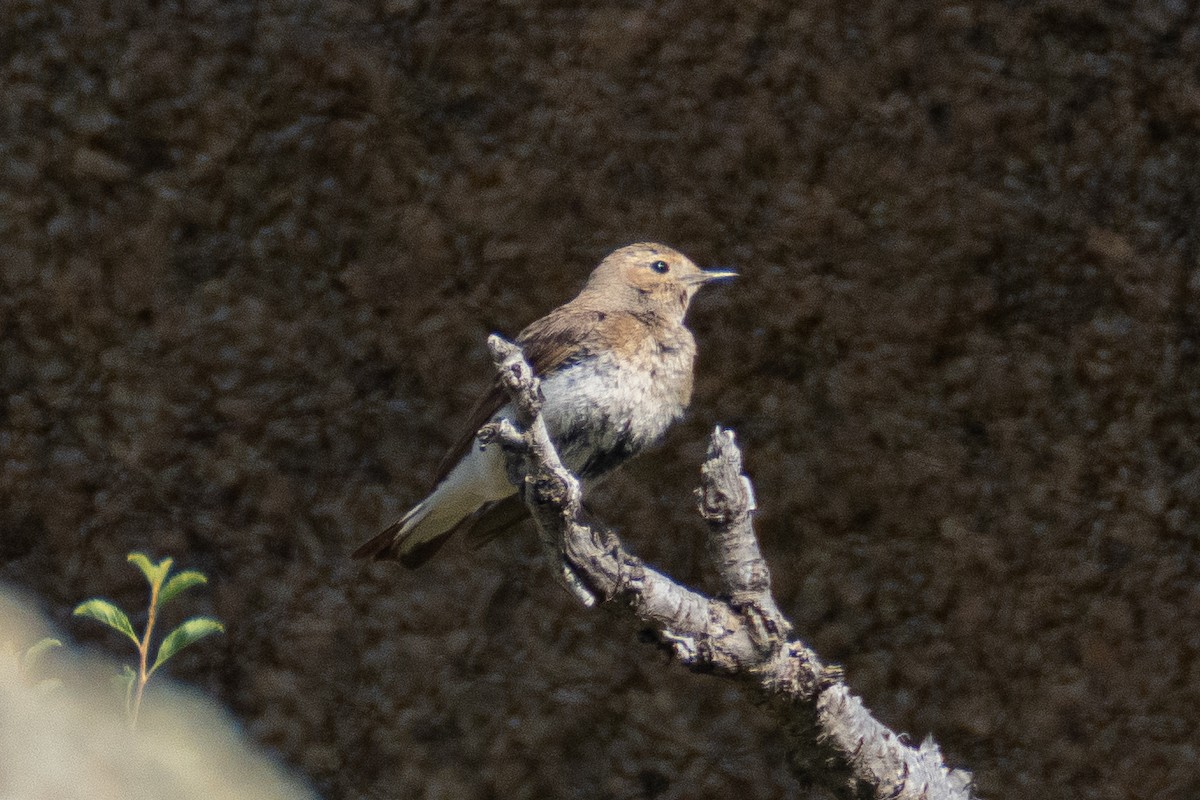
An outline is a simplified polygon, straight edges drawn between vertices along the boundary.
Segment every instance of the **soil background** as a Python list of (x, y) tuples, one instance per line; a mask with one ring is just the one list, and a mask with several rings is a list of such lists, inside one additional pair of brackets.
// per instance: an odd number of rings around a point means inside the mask
[(1200, 354), (1197, 211), (1200, 206), (1200, 28), (1191, 2), (875, 2), (621, 3), (227, 0), (0, 1), (0, 579), (40, 598), (43, 609), (81, 640), (119, 652), (116, 638), (68, 619), (73, 604), (96, 593), (139, 608), (144, 585), (124, 554), (138, 548), (208, 572), (212, 585), (180, 605), (221, 616), (230, 631), (180, 654), (171, 671), (215, 695), (327, 798), (777, 798), (800, 791), (784, 766), (773, 723), (734, 686), (672, 666), (621, 616), (581, 610), (555, 585), (528, 532), (473, 553), (454, 545), (420, 571), (353, 563), (346, 554), (419, 498), (490, 374), (485, 335), (517, 330), (572, 295), (607, 250), (648, 237), (675, 245), (704, 265), (736, 265), (743, 278), (701, 295), (690, 316), (701, 350), (693, 411), (661, 446), (603, 486), (594, 503), (640, 554), (691, 585), (713, 586), (691, 493), (711, 426), (736, 428), (759, 496), (758, 528), (782, 609), (884, 721), (918, 739), (931, 733), (986, 797), (1194, 798), (1200, 794)]

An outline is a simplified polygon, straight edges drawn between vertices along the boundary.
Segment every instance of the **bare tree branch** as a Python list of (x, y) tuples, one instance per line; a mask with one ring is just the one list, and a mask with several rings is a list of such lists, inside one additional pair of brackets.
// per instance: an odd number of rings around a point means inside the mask
[(753, 531), (754, 494), (731, 431), (715, 429), (697, 493), (701, 512), (710, 529), (710, 549), (720, 573), (721, 594), (714, 599), (676, 583), (627, 551), (613, 532), (584, 522), (579, 480), (562, 465), (541, 416), (540, 384), (517, 346), (495, 335), (488, 340), (495, 364), (516, 408), (515, 420), (489, 424), (481, 434), (486, 442), (504, 447), (512, 477), (535, 519), (541, 540), (567, 589), (588, 607), (600, 602), (622, 604), (643, 621), (651, 624), (679, 661), (692, 670), (734, 677), (750, 685), (778, 716), (788, 737), (791, 766), (805, 784), (825, 786), (839, 797), (914, 800), (970, 800), (970, 774), (947, 768), (931, 738), (916, 748), (876, 720), (844, 684), (839, 668), (826, 668), (814, 652), (798, 640), (788, 638), (792, 626), (777, 607), (770, 588), (770, 576)]

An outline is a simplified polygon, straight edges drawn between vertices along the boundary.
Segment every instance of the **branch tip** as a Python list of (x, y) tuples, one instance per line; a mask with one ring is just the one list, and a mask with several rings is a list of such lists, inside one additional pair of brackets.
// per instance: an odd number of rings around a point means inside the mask
[(733, 431), (716, 426), (711, 437), (706, 459), (701, 468), (701, 486), (697, 491), (701, 516), (712, 526), (727, 526), (749, 516), (757, 508), (751, 483), (743, 472), (743, 460), (741, 452), (736, 443)]

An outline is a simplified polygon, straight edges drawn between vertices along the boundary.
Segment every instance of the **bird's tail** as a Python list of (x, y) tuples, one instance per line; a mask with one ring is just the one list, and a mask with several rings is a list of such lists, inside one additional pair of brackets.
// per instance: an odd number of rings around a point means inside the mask
[(436, 553), (465, 520), (472, 519), (479, 509), (513, 494), (514, 490), (508, 480), (500, 448), (483, 448), (473, 447), (429, 496), (408, 511), (399, 521), (358, 548), (353, 556), (377, 560), (396, 559), (409, 568), (421, 565)]
[(442, 546), (453, 532), (457, 518), (449, 522), (440, 518), (445, 515), (432, 513), (438, 509), (433, 497), (429, 497), (411, 509), (398, 521), (356, 549), (352, 557), (379, 560), (395, 559), (408, 568), (418, 567), (434, 555)]

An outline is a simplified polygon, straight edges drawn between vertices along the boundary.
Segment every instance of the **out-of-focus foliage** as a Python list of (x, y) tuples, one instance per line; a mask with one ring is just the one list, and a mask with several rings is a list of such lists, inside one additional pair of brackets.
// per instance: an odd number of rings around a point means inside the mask
[[(176, 687), (169, 679), (159, 678), (153, 702), (144, 709), (138, 731), (129, 730), (108, 680), (116, 666), (111, 662), (83, 657), (69, 647), (55, 647), (54, 668), (62, 683), (48, 693), (29, 683), (16, 671), (0, 668), (0, 764), (0, 796), (15, 798), (55, 797), (64, 800), (151, 800), (168, 797), (184, 800), (231, 800), (252, 797), (267, 800), (315, 800), (315, 795), (300, 781), (290, 776), (248, 741), (234, 720), (211, 701)], [(43, 633), (44, 623), (6, 593), (0, 591), (0, 642), (34, 640)]]

